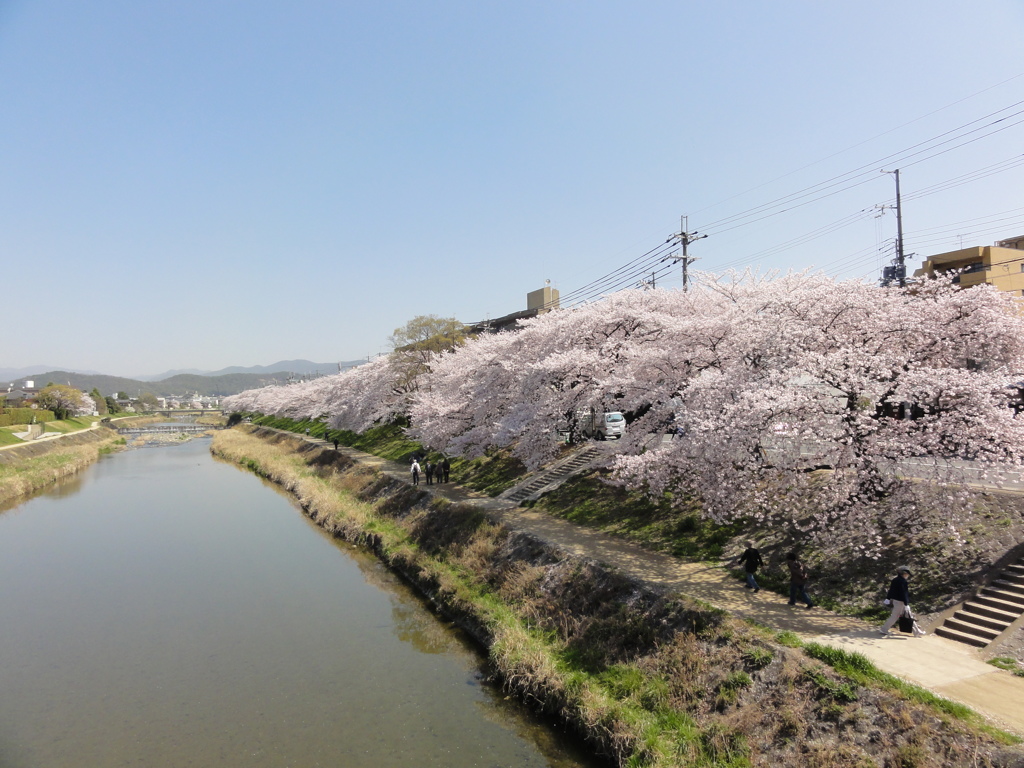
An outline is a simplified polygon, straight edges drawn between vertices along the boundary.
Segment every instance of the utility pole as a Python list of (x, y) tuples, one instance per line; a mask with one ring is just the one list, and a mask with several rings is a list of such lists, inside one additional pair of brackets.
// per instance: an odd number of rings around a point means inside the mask
[(900, 189), (900, 172), (898, 168), (894, 172), (882, 171), (886, 173), (891, 173), (895, 176), (896, 198), (897, 234), (896, 248), (897, 250), (896, 263), (896, 278), (898, 279), (900, 288), (906, 286), (906, 273), (904, 247), (902, 223), (901, 198)]
[(680, 255), (670, 257), (676, 260), (682, 262), (682, 271), (683, 291), (687, 293), (689, 284), (688, 271), (688, 265), (697, 260), (688, 256), (688, 246), (690, 243), (700, 239), (706, 238), (707, 234), (699, 235), (697, 231), (692, 232), (688, 232), (688, 216), (681, 216), (680, 219), (681, 224), (680, 233), (669, 238), (669, 240), (678, 239), (681, 244), (681, 251)]
[(651, 290), (656, 289), (656, 274), (653, 270), (650, 280), (645, 279), (641, 279), (637, 285), (637, 287), (646, 290)]

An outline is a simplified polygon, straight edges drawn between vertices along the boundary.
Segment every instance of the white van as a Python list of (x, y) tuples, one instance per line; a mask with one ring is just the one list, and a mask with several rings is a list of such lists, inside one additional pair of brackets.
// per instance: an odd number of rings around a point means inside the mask
[(592, 408), (581, 411), (579, 420), (582, 434), (587, 438), (594, 437), (599, 440), (613, 438), (620, 438), (625, 434), (626, 422), (621, 412), (602, 412)]

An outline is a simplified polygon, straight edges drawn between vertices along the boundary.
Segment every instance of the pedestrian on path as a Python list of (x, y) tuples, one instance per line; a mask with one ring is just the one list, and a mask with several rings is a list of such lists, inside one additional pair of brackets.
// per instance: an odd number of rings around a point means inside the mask
[(755, 574), (759, 567), (763, 564), (763, 560), (758, 549), (755, 548), (753, 541), (748, 541), (746, 550), (742, 553), (737, 562), (744, 565), (746, 576), (746, 588), (751, 589), (756, 593), (760, 589), (755, 578)]
[(425, 462), (424, 467), (426, 475), (426, 485), (432, 485), (435, 472), (435, 467), (429, 460)]
[(450, 463), (449, 458), (445, 457), (442, 462), (443, 478), (443, 483), (448, 483), (450, 474)]
[(912, 633), (916, 638), (927, 634), (917, 623), (914, 619), (910, 607), (910, 596), (908, 582), (911, 573), (909, 567), (900, 565), (897, 569), (897, 576), (892, 580), (887, 593), (885, 603), (892, 605), (892, 611), (890, 616), (878, 631), (883, 636), (889, 636), (890, 629), (904, 616), (910, 618), (912, 625)]
[(411, 472), (414, 486), (418, 486), (419, 482), (420, 466), (417, 460), (414, 459), (411, 466)]
[(795, 553), (792, 552), (786, 555), (787, 564), (790, 572), (790, 597), (788, 605), (793, 606), (800, 600), (804, 602), (808, 610), (814, 606), (806, 591), (806, 584), (809, 578), (809, 573), (805, 565), (800, 561)]

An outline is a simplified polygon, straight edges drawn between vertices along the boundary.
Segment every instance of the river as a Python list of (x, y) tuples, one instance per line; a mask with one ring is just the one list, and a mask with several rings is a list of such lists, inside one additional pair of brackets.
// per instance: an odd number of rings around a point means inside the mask
[(379, 768), (394, 766), (591, 766), (565, 734), (543, 725), (482, 680), (482, 659), (458, 632), (429, 612), (417, 597), (373, 558), (320, 532), (275, 486), (210, 456), (208, 438), (178, 445), (144, 448), (106, 457), (78, 477), (0, 513), (0, 768), (245, 766)]

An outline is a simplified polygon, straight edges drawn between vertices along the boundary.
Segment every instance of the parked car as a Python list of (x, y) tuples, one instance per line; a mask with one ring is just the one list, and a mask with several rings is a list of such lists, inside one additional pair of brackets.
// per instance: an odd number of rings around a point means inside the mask
[(587, 438), (593, 437), (600, 440), (612, 438), (621, 438), (624, 434), (626, 427), (626, 422), (622, 413), (617, 411), (609, 412), (599, 411), (594, 408), (580, 410), (577, 415), (579, 421), (581, 434)]

